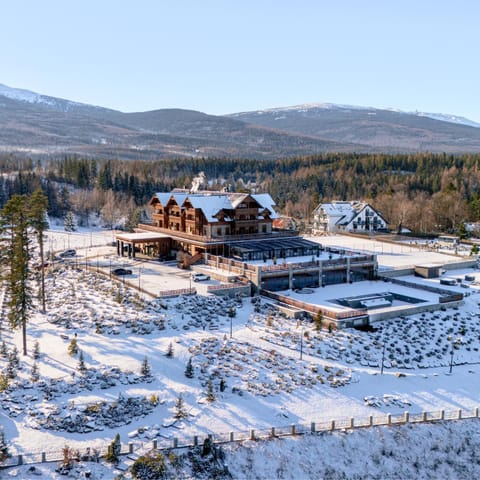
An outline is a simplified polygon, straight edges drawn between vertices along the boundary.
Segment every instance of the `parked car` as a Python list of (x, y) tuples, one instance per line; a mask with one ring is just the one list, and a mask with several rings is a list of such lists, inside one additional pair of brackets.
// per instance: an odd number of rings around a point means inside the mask
[(76, 254), (76, 250), (72, 249), (68, 249), (59, 254), (60, 257), (65, 258), (70, 257), (74, 257)]
[(210, 276), (200, 273), (193, 273), (192, 276), (193, 281), (195, 282), (206, 281), (210, 280)]
[(132, 274), (132, 270), (123, 268), (117, 268), (113, 270), (112, 269), (112, 274), (119, 276), (127, 275), (131, 275)]

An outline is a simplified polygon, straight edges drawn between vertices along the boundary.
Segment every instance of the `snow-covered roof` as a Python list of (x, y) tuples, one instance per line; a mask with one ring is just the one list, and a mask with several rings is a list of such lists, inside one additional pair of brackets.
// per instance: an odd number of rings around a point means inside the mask
[(194, 208), (201, 209), (207, 219), (208, 222), (215, 222), (219, 220), (214, 217), (220, 210), (225, 209), (231, 209), (232, 207), (231, 203), (229, 199), (226, 195), (209, 195), (191, 194), (193, 195), (188, 195), (188, 199)]
[(347, 223), (351, 221), (360, 211), (368, 205), (366, 202), (356, 201), (338, 201), (340, 202), (325, 203), (320, 206), (326, 214), (330, 217), (338, 217), (337, 224)]
[(252, 194), (251, 196), (263, 207), (268, 209), (271, 213), (270, 218), (274, 219), (279, 217), (278, 216), (277, 212), (276, 214), (275, 208), (274, 208), (276, 204), (268, 193), (264, 193), (262, 194)]
[(240, 203), (250, 196), (259, 204), (261, 208), (270, 210), (270, 218), (274, 219), (279, 217), (274, 208), (275, 203), (269, 194), (255, 194), (251, 195), (247, 193), (217, 192), (212, 192), (206, 191), (202, 192), (174, 191), (170, 192), (160, 192), (155, 194), (154, 198), (156, 197), (162, 205), (166, 205), (172, 196), (177, 204), (181, 206), (188, 200), (194, 208), (201, 209), (205, 216), (209, 222), (215, 222), (219, 220), (215, 216), (220, 210), (232, 210), (237, 208)]

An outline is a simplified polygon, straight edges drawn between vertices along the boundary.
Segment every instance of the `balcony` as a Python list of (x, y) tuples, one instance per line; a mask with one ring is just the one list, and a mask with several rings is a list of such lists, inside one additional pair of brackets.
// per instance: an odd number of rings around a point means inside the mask
[(197, 235), (191, 234), (181, 231), (158, 227), (151, 224), (139, 224), (138, 229), (142, 231), (151, 231), (166, 234), (176, 240), (190, 241), (192, 243), (201, 246), (205, 246), (219, 244), (223, 244), (241, 241), (259, 239), (272, 239), (293, 237), (298, 236), (298, 231), (275, 231), (271, 233), (260, 233), (236, 235), (213, 236)]

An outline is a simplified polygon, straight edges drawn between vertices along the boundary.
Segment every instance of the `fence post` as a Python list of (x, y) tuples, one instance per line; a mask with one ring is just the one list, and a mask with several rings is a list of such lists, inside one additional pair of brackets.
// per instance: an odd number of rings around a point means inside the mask
[(387, 425), (391, 425), (391, 415), (389, 412), (387, 415)]
[(275, 437), (276, 433), (275, 435), (275, 427), (271, 427), (271, 437)]
[(157, 441), (155, 438), (152, 443), (153, 443), (153, 450), (156, 450), (157, 448)]
[(255, 440), (255, 438), (254, 429), (251, 429), (250, 432), (250, 440)]
[(445, 412), (443, 408), (440, 412), (440, 420), (444, 420), (445, 418)]
[(22, 465), (23, 463), (23, 457), (20, 453), (18, 456), (18, 460), (17, 463), (18, 465)]
[(316, 429), (316, 427), (315, 422), (311, 422), (311, 433), (315, 433)]
[(133, 453), (133, 442), (128, 442), (128, 453), (131, 454)]
[(456, 417), (460, 420), (462, 417), (462, 410), (460, 409), (458, 409), (458, 417)]
[(353, 429), (354, 427), (354, 419), (352, 416), (350, 419), (350, 429)]
[(373, 426), (373, 415), (370, 415), (369, 418), (369, 426)]
[(409, 422), (409, 413), (410, 412), (406, 411), (404, 413), (404, 422), (407, 423)]
[(474, 417), (478, 418), (479, 414), (479, 408), (477, 407), (475, 407), (474, 412)]
[(173, 439), (173, 448), (177, 448), (178, 446), (178, 439), (179, 438), (175, 437)]
[(331, 431), (335, 430), (335, 420), (331, 420)]
[(422, 421), (425, 422), (427, 421), (427, 412), (423, 411), (425, 412), (422, 412)]
[(46, 462), (46, 454), (47, 453), (43, 452), (41, 454), (41, 462), (44, 463)]
[(193, 444), (194, 446), (198, 446), (198, 437), (196, 434), (193, 438)]
[(234, 432), (230, 432), (229, 435), (229, 440), (230, 442), (234, 442)]
[(296, 435), (296, 428), (294, 424), (292, 424), (291, 427), (291, 434), (292, 436)]

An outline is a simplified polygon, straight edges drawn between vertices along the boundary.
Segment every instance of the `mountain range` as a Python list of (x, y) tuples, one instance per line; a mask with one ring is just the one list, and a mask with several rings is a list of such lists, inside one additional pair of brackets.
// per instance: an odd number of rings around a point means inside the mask
[(411, 113), (376, 108), (331, 104), (311, 104), (218, 116), (191, 110), (166, 109), (129, 113), (38, 94), (30, 91), (12, 88), (0, 84), (0, 152), (24, 153), (30, 156), (53, 156), (73, 153), (101, 158), (152, 159), (179, 157), (218, 157), (266, 159), (331, 152), (359, 152), (408, 153), (422, 151), (454, 153), (480, 152), (480, 124), (458, 116), (415, 112)]

